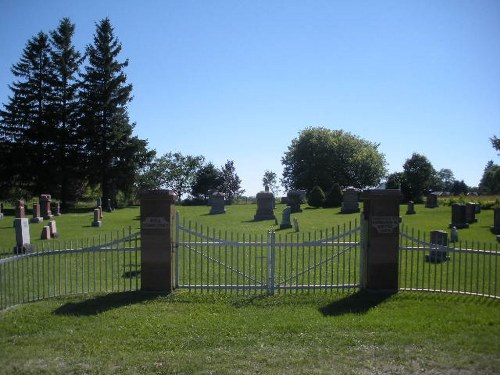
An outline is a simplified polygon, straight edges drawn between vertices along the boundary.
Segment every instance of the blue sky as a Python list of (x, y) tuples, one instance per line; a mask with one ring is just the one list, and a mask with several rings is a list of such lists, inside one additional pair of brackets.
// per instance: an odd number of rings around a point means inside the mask
[(401, 171), (405, 161), (415, 152), (425, 155), (436, 169), (450, 168), (458, 180), (477, 187), (487, 161), (500, 161), (488, 138), (500, 135), (500, 0), (338, 1), (181, 0), (149, 1), (111, 0), (106, 1), (0, 0), (0, 103), (7, 103), (10, 92), (8, 86), (14, 79), (9, 69), (17, 62), (28, 39), (39, 32), (55, 29), (62, 17), (69, 17), (76, 26), (75, 45), (81, 51), (92, 41), (96, 22), (108, 16), (123, 47), (121, 58), (129, 58), (128, 81), (134, 85), (134, 99), (129, 108), (130, 119), (136, 123), (135, 134), (149, 140), (149, 145), (161, 155), (170, 151), (203, 156), (218, 167), (232, 159), (247, 195), (255, 195), (262, 187), (262, 177), (266, 169), (282, 174), (281, 158), (293, 139), (307, 126), (319, 126), (344, 130), (380, 145), (379, 149), (386, 157), (389, 172)]

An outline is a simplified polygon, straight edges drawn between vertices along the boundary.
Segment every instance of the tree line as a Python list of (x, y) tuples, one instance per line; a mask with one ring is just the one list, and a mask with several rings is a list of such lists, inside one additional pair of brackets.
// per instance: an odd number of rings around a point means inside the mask
[(1, 166), (0, 193), (3, 197), (18, 196), (31, 196), (49, 192), (61, 200), (64, 206), (82, 196), (87, 188), (98, 186), (104, 198), (115, 202), (118, 191), (129, 193), (135, 179), (137, 170), (145, 166), (154, 157), (154, 152), (147, 149), (147, 141), (132, 135), (135, 124), (129, 120), (127, 105), (132, 99), (132, 85), (128, 83), (124, 69), (128, 64), (128, 60), (118, 60), (122, 45), (115, 35), (110, 20), (106, 18), (97, 23), (93, 43), (87, 45), (84, 55), (73, 46), (75, 26), (67, 17), (60, 21), (58, 28), (47, 33), (41, 31), (27, 42), (18, 61), (11, 70), (16, 80), (9, 87), (11, 91), (8, 102), (0, 112), (0, 154)]
[[(0, 112), (0, 198), (29, 197), (48, 192), (61, 201), (64, 207), (93, 191), (116, 204), (118, 193), (130, 201), (139, 190), (165, 188), (173, 190), (179, 198), (189, 196), (194, 203), (206, 203), (210, 189), (215, 189), (224, 193), (229, 202), (242, 195), (241, 181), (236, 172), (234, 161), (229, 160), (219, 168), (202, 156), (184, 155), (180, 152), (169, 152), (161, 156), (149, 149), (147, 141), (132, 134), (136, 124), (130, 121), (127, 105), (132, 101), (132, 85), (128, 83), (125, 71), (129, 61), (118, 58), (122, 48), (108, 17), (97, 23), (92, 43), (87, 45), (82, 55), (73, 45), (75, 26), (68, 18), (63, 18), (56, 29), (48, 33), (40, 32), (26, 43), (20, 59), (11, 69), (16, 80), (9, 86), (11, 94)], [(436, 171), (425, 156), (415, 153), (403, 164), (403, 171), (387, 175), (385, 156), (378, 149), (379, 145), (342, 130), (333, 130), (323, 127), (307, 127), (292, 141), (281, 160), (284, 170), (280, 183), (288, 190), (297, 189), (304, 190), (313, 195), (312, 203), (330, 206), (338, 204), (342, 188), (351, 187), (360, 189), (377, 186), (386, 177), (386, 188), (400, 188), (407, 200), (419, 201), (427, 191), (450, 191), (454, 193), (466, 193), (468, 189), (464, 181), (456, 181), (450, 168)], [(480, 185), (481, 192), (495, 194), (500, 193), (500, 167), (491, 161), (486, 166)], [(276, 194), (279, 190), (276, 173), (266, 169), (262, 183)], [(500, 142), (494, 136), (491, 143), (498, 151)]]

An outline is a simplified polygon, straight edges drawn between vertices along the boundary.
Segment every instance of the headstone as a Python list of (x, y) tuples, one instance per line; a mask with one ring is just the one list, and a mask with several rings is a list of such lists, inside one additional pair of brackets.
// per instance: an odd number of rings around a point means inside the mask
[(473, 223), (477, 222), (477, 220), (475, 217), (476, 210), (475, 203), (467, 203), (466, 206), (466, 222), (470, 224)]
[(430, 238), (430, 253), (425, 256), (426, 261), (433, 263), (440, 263), (449, 259), (446, 248), (448, 244), (448, 238), (447, 240), (448, 233), (445, 231), (439, 230), (431, 231)]
[(55, 220), (50, 220), (48, 224), (50, 231), (50, 236), (51, 238), (55, 238), (59, 237), (59, 233), (57, 232), (57, 228)]
[(302, 210), (300, 206), (303, 200), (303, 195), (302, 191), (298, 190), (292, 190), (287, 193), (287, 205), (291, 207), (291, 213), (297, 213), (302, 212)]
[(215, 190), (210, 197), (210, 202), (211, 208), (209, 214), (212, 215), (218, 214), (222, 214), (226, 212), (224, 207), (225, 201), (224, 194), (216, 191)]
[(358, 196), (358, 192), (353, 188), (347, 188), (343, 193), (343, 199), (341, 209), (341, 213), (348, 214), (353, 213), (360, 212), (360, 210), (358, 200), (359, 200)]
[(30, 220), (31, 223), (39, 223), (43, 221), (43, 217), (41, 217), (40, 210), (40, 205), (37, 203), (33, 203), (33, 216)]
[(409, 201), (407, 205), (407, 209), (406, 214), (408, 215), (415, 214), (416, 212), (414, 207), (414, 203), (413, 201)]
[(18, 218), (16, 217), (14, 221), (14, 225), (16, 237), (16, 247), (14, 247), (14, 252), (15, 254), (31, 252), (31, 246), (29, 226), (29, 222), (27, 218)]
[(280, 227), (280, 229), (283, 229), (292, 228), (292, 225), (290, 219), (291, 211), (291, 207), (288, 206), (284, 208), (282, 212), (282, 221)]
[(39, 201), (40, 203), (40, 208), (41, 216), (42, 216), (44, 220), (51, 220), (53, 217), (51, 210), (51, 195), (49, 194), (42, 194)]
[(425, 207), (428, 208), (434, 208), (438, 207), (437, 196), (436, 194), (432, 193), (431, 193), (427, 195), (426, 199), (426, 203)]
[(295, 232), (299, 232), (299, 223), (297, 218), (295, 218), (293, 219), (294, 227)]
[(46, 240), (51, 239), (50, 231), (50, 227), (47, 225), (42, 228), (41, 239), (42, 240)]
[(54, 204), (54, 208), (53, 212), (54, 216), (61, 216), (60, 203), (58, 202)]
[(25, 218), (25, 204), (24, 200), (17, 200), (15, 204), (15, 218)]
[(107, 201), (106, 210), (107, 212), (111, 212), (113, 211), (111, 199), (108, 198)]
[(500, 234), (500, 208), (494, 208), (494, 222), (490, 229), (495, 234)]
[(458, 236), (458, 232), (456, 227), (452, 227), (451, 232), (451, 237), (450, 242), (455, 243), (456, 241), (457, 243), (459, 239)]
[(259, 192), (257, 195), (257, 210), (254, 216), (254, 221), (269, 220), (274, 220), (275, 218), (273, 207), (273, 201), (274, 195), (269, 192)]
[(468, 228), (470, 226), (469, 225), (466, 221), (466, 204), (455, 203), (453, 204), (452, 205), (452, 221), (450, 225), (449, 225), (451, 229), (451, 227), (455, 227), (458, 229)]
[(102, 220), (103, 218), (103, 211), (102, 206), (98, 206), (97, 208), (99, 211), (99, 220)]
[(3, 203), (0, 203), (0, 219), (1, 221), (4, 217), (3, 208), (4, 210)]
[(92, 223), (92, 226), (95, 227), (101, 227), (102, 225), (101, 217), (100, 210), (101, 209), (97, 208), (95, 209), (94, 210), (94, 219)]

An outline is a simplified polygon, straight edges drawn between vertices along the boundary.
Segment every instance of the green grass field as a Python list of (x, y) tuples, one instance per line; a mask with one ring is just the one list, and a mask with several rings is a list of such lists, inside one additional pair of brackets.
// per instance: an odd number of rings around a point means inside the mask
[(168, 296), (161, 296), (136, 292), (94, 296), (90, 298), (64, 298), (23, 305), (0, 313), (0, 366), (2, 374), (293, 374), (404, 374), (413, 373), (436, 374), (497, 374), (500, 370), (500, 349), (498, 345), (500, 334), (500, 301), (473, 297), (433, 294), (399, 293), (394, 295), (358, 294), (304, 294), (282, 297), (243, 297), (212, 295), (196, 295), (178, 292)]
[[(0, 312), (0, 374), (105, 374), (109, 373), (132, 374), (191, 374), (195, 373), (234, 374), (316, 374), (429, 373), (500, 374), (500, 300), (496, 299), (435, 293), (400, 292), (392, 295), (314, 291), (282, 294), (272, 297), (261, 295), (241, 296), (223, 293), (199, 294), (177, 291), (169, 296), (125, 291), (132, 280), (121, 277), (112, 289), (120, 292), (53, 298), (38, 302), (18, 305)], [(253, 222), (256, 205), (226, 206), (226, 215), (208, 215), (209, 207), (177, 207), (181, 217), (201, 230), (260, 236), (273, 229), (282, 237), (295, 236), (293, 229), (280, 231), (273, 221)], [(56, 218), (61, 242), (107, 235), (131, 227), (132, 232), (139, 230), (139, 207), (132, 207), (105, 214), (103, 228), (91, 228), (92, 213), (69, 213)], [(359, 219), (359, 214), (342, 215), (338, 209), (313, 209), (305, 207), (304, 212), (292, 215), (300, 222), (300, 235), (329, 228), (337, 228)], [(404, 223), (424, 233), (437, 229), (446, 230), (452, 215), (449, 205), (431, 209), (416, 205), (417, 215), (405, 215), (406, 205), (399, 210)], [(496, 237), (488, 230), (493, 221), (493, 210), (483, 210), (477, 217), (480, 221), (460, 231), (460, 240), (493, 243)], [(64, 268), (70, 268), (75, 261), (86, 265), (105, 263), (116, 269), (129, 261), (122, 254), (108, 260), (109, 254), (100, 259), (70, 258)], [(14, 242), (11, 216), (0, 222), (0, 248), (8, 249)], [(438, 265), (423, 264), (404, 260), (403, 267), (427, 267), (432, 270), (449, 266), (449, 262)], [(30, 224), (32, 233), (41, 229), (41, 224)], [(276, 212), (280, 222), (283, 206), (278, 205)], [(465, 282), (476, 283), (475, 277), (469, 275)], [(79, 289), (88, 285), (84, 279)], [(484, 266), (476, 261), (477, 270)], [(81, 280), (78, 272), (74, 280)], [(56, 239), (44, 242), (54, 244)]]
[[(256, 204), (226, 206), (226, 213), (219, 215), (208, 215), (209, 207), (203, 206), (191, 207), (177, 206), (176, 208), (182, 219), (218, 231), (251, 235), (264, 234), (269, 230), (275, 230), (282, 234), (293, 233), (293, 229), (279, 231), (279, 226), (271, 220), (257, 222), (253, 221), (256, 210)], [(60, 236), (58, 240), (65, 241), (86, 239), (124, 230), (138, 231), (140, 226), (139, 219), (139, 207), (131, 207), (104, 214), (103, 226), (99, 228), (92, 227), (93, 215), (91, 208), (82, 213), (67, 213), (55, 218)], [(361, 214), (341, 214), (339, 208), (325, 209), (314, 209), (303, 204), (303, 213), (292, 214), (292, 218), (297, 218), (301, 233), (305, 233), (334, 228), (345, 225), (349, 222), (359, 221)], [(451, 220), (451, 207), (443, 205), (433, 209), (426, 208), (422, 205), (416, 205), (417, 215), (406, 215), (406, 205), (401, 205), (400, 214), (405, 225), (427, 235), (432, 230), (447, 230)], [(476, 216), (479, 222), (471, 224), (469, 228), (459, 230), (459, 239), (463, 241), (485, 243), (492, 243), (496, 241), (496, 236), (489, 230), (493, 223), (493, 210), (484, 210)], [(14, 216), (6, 216), (0, 223), (0, 250), (9, 248), (15, 245), (15, 233), (12, 224)], [(46, 222), (30, 225), (31, 242), (35, 244), (41, 244), (40, 235)], [(281, 212), (285, 206), (278, 203), (275, 213), (281, 223)]]

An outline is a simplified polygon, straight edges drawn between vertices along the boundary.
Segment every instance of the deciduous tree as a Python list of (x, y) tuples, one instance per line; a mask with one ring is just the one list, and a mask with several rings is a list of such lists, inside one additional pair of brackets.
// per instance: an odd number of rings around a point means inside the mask
[(386, 163), (384, 155), (378, 151), (378, 144), (367, 141), (342, 130), (333, 130), (322, 127), (309, 127), (299, 133), (298, 137), (292, 140), (291, 144), (282, 159), (284, 169), (282, 183), (287, 189), (305, 189), (309, 191), (316, 185), (320, 186), (323, 190), (328, 190), (336, 181), (342, 187), (353, 186), (359, 188), (377, 185), (386, 172)]

